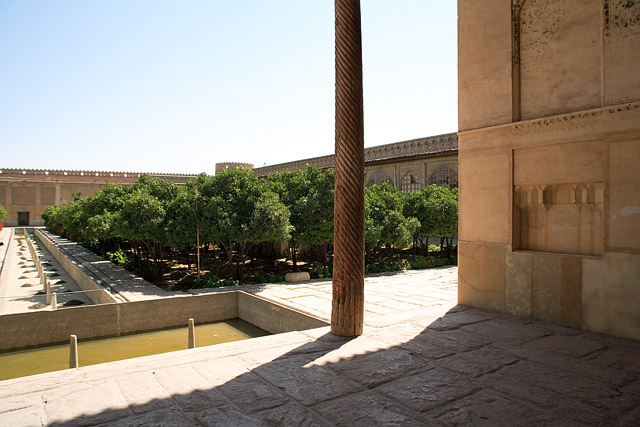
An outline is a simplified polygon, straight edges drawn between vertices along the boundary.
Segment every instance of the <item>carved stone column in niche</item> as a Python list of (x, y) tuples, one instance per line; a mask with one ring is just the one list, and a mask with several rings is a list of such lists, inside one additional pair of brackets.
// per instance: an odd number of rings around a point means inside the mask
[(514, 187), (514, 249), (551, 252), (571, 254), (598, 255), (602, 254), (602, 233), (603, 183), (580, 183), (578, 184), (520, 185)]

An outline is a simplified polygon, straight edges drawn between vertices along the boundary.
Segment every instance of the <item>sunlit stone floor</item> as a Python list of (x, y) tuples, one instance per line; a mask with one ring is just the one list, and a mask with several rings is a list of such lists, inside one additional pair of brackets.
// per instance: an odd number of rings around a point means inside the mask
[[(456, 267), (367, 277), (365, 287), (366, 301), (365, 334), (352, 340), (332, 336), (327, 328), (295, 332), (52, 373), (0, 382), (0, 425), (248, 425), (504, 425), (636, 425), (640, 417), (640, 342), (634, 341), (456, 306)], [(254, 286), (244, 289), (271, 298), (328, 319), (330, 312), (331, 283), (325, 280), (306, 283)]]

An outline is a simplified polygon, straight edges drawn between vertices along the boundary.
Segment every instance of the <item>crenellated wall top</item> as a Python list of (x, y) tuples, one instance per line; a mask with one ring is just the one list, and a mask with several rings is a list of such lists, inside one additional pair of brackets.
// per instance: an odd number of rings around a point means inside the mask
[(112, 182), (124, 184), (133, 184), (141, 175), (145, 174), (165, 179), (177, 183), (185, 183), (190, 179), (198, 175), (190, 174), (156, 173), (138, 172), (107, 171), (85, 170), (36, 169), (22, 168), (0, 168), (0, 181), (23, 182), (73, 182), (84, 183), (105, 184), (108, 182)]
[(161, 177), (165, 176), (170, 177), (193, 177), (198, 176), (193, 174), (167, 173), (143, 172), (131, 172), (109, 171), (81, 170), (38, 169), (18, 168), (0, 168), (0, 175), (28, 175), (61, 176), (114, 177), (137, 178), (144, 174)]

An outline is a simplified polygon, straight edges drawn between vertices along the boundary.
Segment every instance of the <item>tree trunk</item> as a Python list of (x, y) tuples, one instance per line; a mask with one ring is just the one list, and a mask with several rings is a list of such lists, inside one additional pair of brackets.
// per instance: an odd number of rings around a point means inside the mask
[(244, 269), (245, 263), (247, 259), (247, 253), (248, 249), (254, 245), (249, 245), (245, 242), (241, 242), (239, 245), (239, 262), (237, 268), (238, 273), (237, 274), (237, 279), (241, 284), (244, 279)]
[(289, 242), (289, 246), (291, 257), (292, 262), (294, 270), (295, 271), (297, 271), (297, 254), (296, 247), (290, 240)]
[(312, 264), (313, 264), (315, 260), (315, 251), (316, 247), (310, 242), (308, 243), (309, 245), (310, 250), (309, 263)]
[(163, 249), (162, 244), (153, 242), (152, 247), (152, 252), (154, 267), (154, 276), (156, 282), (163, 282)]
[(322, 259), (321, 261), (323, 265), (327, 265), (327, 248), (328, 244), (327, 242), (323, 242), (322, 245)]
[(152, 260), (155, 259), (155, 253), (154, 248), (153, 248), (151, 243), (150, 243), (143, 239), (142, 243), (147, 250), (147, 256), (143, 259), (145, 259), (145, 262), (143, 268), (145, 270), (148, 265), (149, 261), (153, 262), (154, 270), (154, 281), (155, 279), (155, 264)]
[(224, 250), (228, 260), (231, 271), (234, 277), (234, 279), (238, 280), (237, 273), (233, 259), (232, 242), (230, 241), (229, 240), (227, 245), (223, 244), (221, 244)]
[(446, 240), (447, 248), (447, 257), (449, 258), (451, 257), (451, 253), (452, 247), (453, 236), (447, 236)]
[(140, 260), (138, 248), (136, 243), (134, 242), (131, 243), (134, 255), (134, 259), (133, 264), (135, 268), (139, 268), (140, 266)]
[(142, 254), (142, 258), (144, 261), (144, 268), (146, 269), (152, 261), (153, 253), (152, 249), (151, 248), (148, 244), (147, 242), (143, 242), (143, 246), (141, 246), (142, 252), (146, 249), (146, 253)]
[(269, 243), (268, 247), (267, 247), (269, 258), (269, 259), (273, 265), (276, 265), (276, 247), (274, 243)]

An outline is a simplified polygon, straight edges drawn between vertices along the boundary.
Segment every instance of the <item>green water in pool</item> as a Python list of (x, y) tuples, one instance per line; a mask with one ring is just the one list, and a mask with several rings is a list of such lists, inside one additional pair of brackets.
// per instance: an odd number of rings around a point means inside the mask
[[(85, 366), (125, 359), (157, 354), (186, 349), (188, 342), (188, 327), (177, 328), (104, 339), (82, 341), (82, 337), (78, 337), (78, 357), (80, 367)], [(15, 378), (59, 370), (67, 369), (69, 365), (69, 344), (0, 354), (0, 380)], [(225, 321), (195, 326), (196, 347), (213, 345), (267, 335), (268, 333), (238, 318)]]

